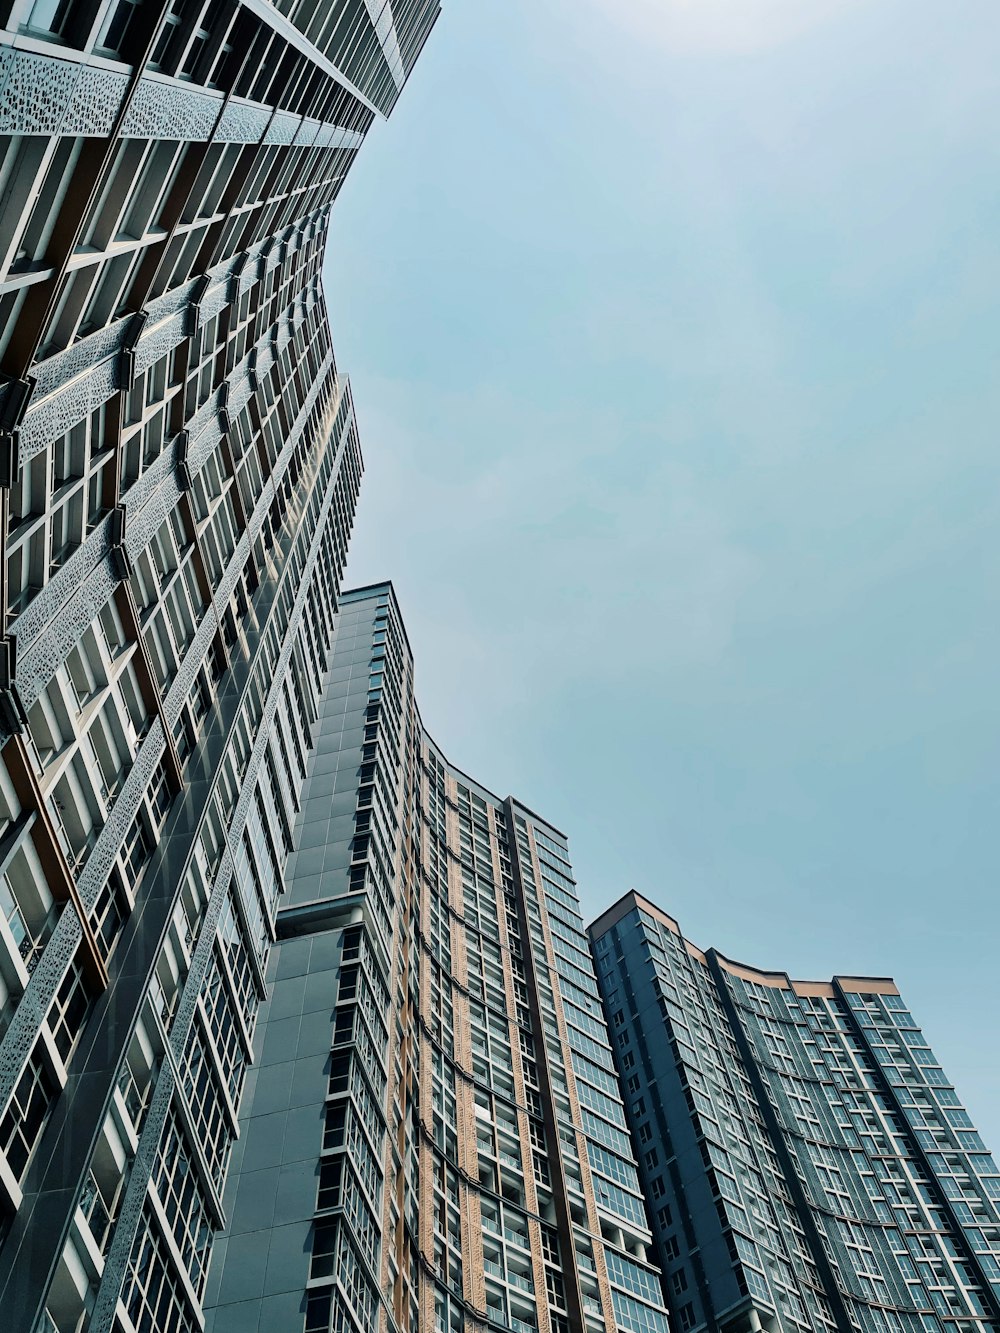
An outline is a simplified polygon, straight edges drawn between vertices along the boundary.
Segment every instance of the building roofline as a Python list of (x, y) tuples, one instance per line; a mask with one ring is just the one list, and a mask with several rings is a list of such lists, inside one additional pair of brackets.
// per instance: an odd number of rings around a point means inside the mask
[(397, 612), (400, 626), (412, 659), (413, 649), (409, 639), (403, 614), (393, 584), (391, 580), (381, 580), (365, 585), (360, 585), (342, 590), (339, 596), (338, 609), (346, 602), (363, 601), (386, 593), (390, 595)]
[[(412, 646), (409, 639), (403, 614), (392, 580), (381, 580), (369, 584), (356, 586), (340, 591), (338, 608), (348, 602), (364, 601), (388, 593), (397, 611), (399, 623), (411, 657), (415, 661)], [(448, 768), (456, 778), (463, 778), (472, 786), (480, 789), (499, 805), (504, 805), (504, 799), (478, 779), (453, 763), (424, 722), (418, 705), (417, 713), (424, 736), (439, 754)], [(524, 812), (533, 820), (549, 829), (568, 842), (568, 835), (553, 823), (533, 810), (517, 797), (509, 795), (507, 799), (515, 806)]]
[(728, 958), (715, 949), (702, 950), (685, 938), (676, 919), (634, 890), (629, 890), (587, 927), (588, 938), (595, 941), (636, 908), (641, 908), (682, 939), (689, 954), (703, 962), (712, 957), (726, 971), (735, 976), (772, 988), (790, 990), (799, 995), (832, 998), (841, 992), (871, 994), (900, 994), (893, 978), (837, 975), (828, 981), (801, 980), (793, 979), (784, 971), (763, 969)]

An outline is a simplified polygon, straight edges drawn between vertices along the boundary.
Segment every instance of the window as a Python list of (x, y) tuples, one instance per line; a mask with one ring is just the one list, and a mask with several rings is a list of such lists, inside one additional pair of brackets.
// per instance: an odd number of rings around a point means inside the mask
[(126, 1309), (135, 1329), (156, 1329), (161, 1333), (181, 1333), (190, 1327), (189, 1309), (174, 1262), (159, 1235), (158, 1224), (154, 1221), (151, 1208), (148, 1204), (143, 1210), (142, 1223), (129, 1260), (125, 1293)]
[(155, 824), (161, 825), (173, 801), (173, 797), (167, 765), (165, 760), (161, 760), (157, 766), (151, 779), (148, 796)]
[(141, 0), (119, 0), (119, 3), (110, 10), (102, 28), (96, 44), (98, 48), (121, 56), (127, 60), (135, 39), (135, 20)]
[(40, 1047), (38, 1043), (19, 1080), (8, 1108), (0, 1123), (0, 1145), (18, 1182), (23, 1178), (32, 1150), (41, 1134), (47, 1115), (56, 1095), (54, 1082), (44, 1065)]
[(688, 1330), (694, 1327), (696, 1322), (696, 1317), (692, 1303), (688, 1302), (678, 1310), (678, 1316), (682, 1330)]
[(134, 886), (138, 883), (143, 869), (152, 851), (152, 845), (143, 823), (141, 815), (137, 815), (124, 840), (121, 854), (129, 882)]
[(688, 1281), (686, 1271), (682, 1268), (671, 1275), (671, 1287), (675, 1295), (679, 1295), (688, 1289)]
[(346, 1112), (346, 1103), (338, 1102), (327, 1107), (326, 1111), (323, 1141), (323, 1149), (326, 1150), (338, 1147), (343, 1145), (345, 1136)]
[(332, 1160), (323, 1161), (320, 1168), (317, 1202), (317, 1211), (325, 1211), (335, 1207), (340, 1203), (343, 1166), (343, 1157), (338, 1157)]
[(69, 0), (35, 0), (23, 28), (30, 32), (59, 36), (66, 25), (70, 10)]
[(336, 1017), (332, 1044), (335, 1046), (349, 1043), (353, 1040), (355, 1007), (350, 1005), (336, 1009)]
[(120, 931), (127, 911), (127, 905), (119, 871), (114, 868), (108, 880), (100, 891), (91, 914), (91, 924), (94, 934), (100, 945), (105, 958), (109, 955)]
[(314, 1232), (310, 1273), (311, 1278), (332, 1276), (334, 1271), (334, 1258), (338, 1228), (336, 1223), (318, 1223)]
[(80, 1033), (90, 1002), (84, 979), (82, 965), (75, 959), (59, 987), (48, 1015), (48, 1020), (55, 1044), (62, 1060), (66, 1063)]
[(187, 1140), (175, 1115), (171, 1112), (161, 1144), (153, 1174), (156, 1191), (165, 1213), (185, 1267), (195, 1289), (200, 1294), (203, 1289), (212, 1231), (206, 1204), (198, 1184)]
[(349, 1084), (351, 1059), (349, 1054), (332, 1058), (330, 1068), (328, 1088), (328, 1095), (336, 1095), (347, 1091)]
[(332, 1293), (328, 1290), (310, 1293), (308, 1299), (304, 1333), (327, 1333), (329, 1328), (332, 1305)]

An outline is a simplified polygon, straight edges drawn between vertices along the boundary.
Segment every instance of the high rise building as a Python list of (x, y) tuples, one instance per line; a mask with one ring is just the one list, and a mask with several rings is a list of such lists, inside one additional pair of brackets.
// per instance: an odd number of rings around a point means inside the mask
[(637, 1165), (564, 835), (515, 799), (502, 800), (450, 765), (423, 728), (413, 692), (413, 660), (391, 586), (339, 591), (362, 466), (350, 389), (333, 356), (319, 273), (331, 207), (371, 124), (391, 110), (439, 11), (431, 0), (11, 0), (0, 37), (0, 980), (0, 1328), (5, 1333), (668, 1333), (660, 1264), (680, 1328), (982, 1333), (998, 1326), (997, 1172), (890, 982), (844, 979), (818, 986), (751, 971), (685, 944), (670, 918), (636, 899), (602, 917), (592, 937), (641, 1160)]
[(596, 921), (589, 931), (661, 1262), (675, 1330), (902, 1333), (996, 1333), (1000, 1320), (1000, 1173), (892, 980), (841, 976), (829, 982), (791, 981), (786, 974), (752, 969), (686, 942), (673, 918), (632, 892)]
[(343, 593), (315, 734), (315, 743), (266, 976), (267, 988), (225, 1202), (228, 1229), (216, 1248), (206, 1295), (208, 1333), (447, 1332), (494, 1329), (525, 1333), (667, 1333), (659, 1275), (647, 1259), (650, 1237), (564, 835), (517, 801), (501, 799), (452, 766), (424, 730), (414, 701), (412, 653), (390, 584)]
[(15, 1333), (173, 1333), (198, 1328), (209, 1241), (223, 1220), (221, 1196), (322, 680), (361, 468), (350, 390), (335, 367), (319, 277), (329, 210), (373, 118), (389, 111), (438, 12), (437, 0), (292, 0), (19, 0), (5, 7), (0, 54), (0, 615), (0, 1326)]

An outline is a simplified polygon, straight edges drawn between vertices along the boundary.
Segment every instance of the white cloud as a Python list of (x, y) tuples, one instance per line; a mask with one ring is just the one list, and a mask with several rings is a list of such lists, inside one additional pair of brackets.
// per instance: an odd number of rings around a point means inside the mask
[(590, 0), (607, 18), (645, 38), (654, 38), (674, 53), (743, 53), (763, 50), (784, 44), (858, 7), (861, 0)]

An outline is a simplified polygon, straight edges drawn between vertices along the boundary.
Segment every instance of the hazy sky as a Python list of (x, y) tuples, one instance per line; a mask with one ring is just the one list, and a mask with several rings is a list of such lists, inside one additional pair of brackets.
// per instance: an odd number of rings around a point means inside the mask
[(450, 0), (391, 121), (373, 132), (335, 210), (327, 284), (339, 362), (352, 376), (367, 466), (348, 579), (394, 579), (415, 651), (423, 718), (451, 759), (501, 794), (512, 792), (567, 831), (588, 918), (632, 885), (677, 916), (689, 937), (733, 957), (811, 978), (856, 972), (894, 975), (991, 1144), (1000, 1150), (997, 1016), (1000, 595), (1000, 79), (1000, 7), (984, 0)]

